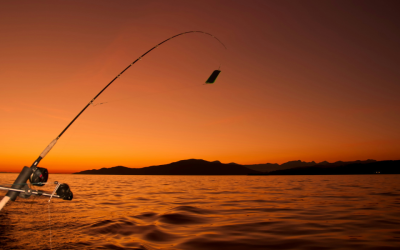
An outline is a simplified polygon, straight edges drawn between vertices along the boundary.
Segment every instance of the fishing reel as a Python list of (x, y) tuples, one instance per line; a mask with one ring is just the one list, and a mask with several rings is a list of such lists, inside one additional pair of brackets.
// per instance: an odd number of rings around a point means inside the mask
[(48, 170), (45, 168), (36, 167), (36, 170), (30, 175), (29, 180), (32, 185), (39, 186), (44, 186), (48, 179)]
[(73, 198), (73, 194), (68, 185), (69, 184), (63, 183), (61, 184), (59, 184), (57, 189), (56, 190), (56, 194), (61, 198), (64, 200), (72, 200)]
[(31, 195), (43, 196), (47, 196), (50, 197), (49, 201), (50, 203), (51, 198), (60, 198), (64, 200), (72, 200), (73, 198), (73, 194), (68, 184), (64, 183), (59, 184), (56, 180), (53, 184), (58, 184), (57, 185), (52, 193), (53, 194), (46, 193), (42, 190), (34, 190), (30, 188), (25, 184), (24, 188), (20, 189), (6, 188), (0, 187), (0, 189), (4, 189), (19, 192), (19, 197), (24, 198), (30, 198)]

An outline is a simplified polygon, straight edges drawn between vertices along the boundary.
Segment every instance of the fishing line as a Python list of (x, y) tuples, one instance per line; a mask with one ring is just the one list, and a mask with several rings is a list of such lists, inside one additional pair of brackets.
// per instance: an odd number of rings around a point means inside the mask
[(49, 224), (49, 229), (50, 245), (50, 249), (52, 249), (52, 241), (51, 226), (51, 219), (50, 204), (50, 200), (49, 200), (48, 204), (48, 208)]
[(50, 203), (51, 200), (53, 196), (56, 192), (61, 184), (57, 182), (54, 183), (58, 185), (55, 188), (48, 201), (48, 210), (49, 222), (49, 226), (50, 242), (50, 249), (52, 249), (52, 241), (51, 220)]

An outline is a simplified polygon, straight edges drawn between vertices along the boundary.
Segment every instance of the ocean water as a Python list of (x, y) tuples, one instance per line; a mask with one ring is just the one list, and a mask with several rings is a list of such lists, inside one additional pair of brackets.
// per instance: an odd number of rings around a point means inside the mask
[[(18, 198), (16, 202), (10, 202), (0, 213), (0, 249), (183, 249), (188, 250), (207, 249), (212, 250), (235, 249), (366, 249), (371, 250), (400, 249), (400, 175), (292, 176), (113, 176), (91, 175), (62, 175), (50, 174), (49, 182), (58, 181), (68, 183), (74, 193), (74, 198), (71, 202), (53, 198), (49, 204), (48, 198), (41, 197), (26, 199)], [(0, 184), (12, 183), (17, 174), (0, 174)], [(55, 185), (49, 184), (41, 188), (51, 193)], [(4, 196), (5, 192), (1, 190), (0, 197)]]

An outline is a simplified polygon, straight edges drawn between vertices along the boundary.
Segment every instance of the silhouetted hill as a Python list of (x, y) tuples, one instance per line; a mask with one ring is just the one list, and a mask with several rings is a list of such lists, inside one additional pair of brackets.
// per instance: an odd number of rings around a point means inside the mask
[(211, 162), (198, 159), (189, 159), (163, 165), (153, 166), (142, 168), (129, 168), (122, 166), (107, 168), (88, 170), (76, 173), (74, 174), (92, 174), (115, 175), (319, 175), (342, 174), (373, 174), (378, 172), (382, 174), (400, 174), (400, 160), (392, 161), (377, 161), (373, 160), (346, 162), (339, 161), (333, 163), (325, 162), (316, 163), (314, 162), (290, 161), (281, 165), (268, 163), (264, 164), (246, 165), (242, 165), (234, 163), (224, 164), (218, 161)]
[(225, 164), (218, 161), (210, 162), (204, 160), (194, 159), (188, 159), (163, 165), (153, 166), (142, 168), (129, 168), (121, 166), (118, 166), (110, 168), (104, 168), (97, 170), (88, 170), (76, 173), (74, 174), (93, 174), (116, 175), (239, 175), (256, 174), (261, 172), (250, 169), (238, 164), (233, 163)]
[(272, 164), (271, 163), (267, 163), (265, 164), (261, 164), (247, 165), (243, 165), (243, 166), (256, 171), (264, 172), (268, 172), (276, 170), (285, 169), (285, 167), (280, 167), (282, 166), (276, 163)]
[(291, 161), (284, 163), (280, 165), (276, 163), (274, 164), (269, 163), (263, 164), (248, 165), (244, 165), (245, 167), (258, 171), (265, 172), (269, 172), (277, 170), (282, 170), (292, 168), (309, 166), (313, 166), (317, 164), (318, 163), (312, 162), (303, 162), (300, 160), (296, 161)]
[(327, 163), (325, 162), (308, 167), (300, 167), (283, 170), (272, 171), (267, 174), (271, 175), (324, 175), (347, 174), (374, 174), (378, 173), (383, 174), (400, 174), (400, 160), (391, 161), (382, 161), (368, 160), (366, 161), (344, 162)]
[(376, 162), (375, 160), (369, 160), (371, 159), (364, 161), (356, 160), (358, 161), (349, 162), (345, 162), (339, 161), (334, 163), (330, 163), (326, 161), (324, 161), (319, 163), (313, 162), (315, 161), (309, 162), (303, 162), (300, 160), (295, 161), (291, 161), (281, 164), (282, 165), (276, 164), (266, 163), (266, 164), (244, 165), (244, 166), (251, 169), (258, 171), (265, 172), (270, 172), (278, 170), (282, 170), (296, 168), (302, 167), (323, 166), (341, 166), (348, 165), (354, 163), (361, 163), (361, 164), (365, 163)]

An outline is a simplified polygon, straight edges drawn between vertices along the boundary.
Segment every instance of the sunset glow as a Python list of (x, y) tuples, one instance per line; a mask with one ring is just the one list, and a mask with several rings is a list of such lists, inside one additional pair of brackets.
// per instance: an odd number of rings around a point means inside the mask
[[(227, 46), (227, 51), (210, 36), (194, 33), (181, 36), (165, 43), (133, 66), (95, 101), (95, 105), (88, 108), (63, 136), (40, 164), (52, 173), (68, 173), (119, 165), (135, 168), (158, 165), (191, 158), (242, 164), (281, 163), (293, 160), (311, 161), (400, 160), (400, 74), (398, 69), (400, 36), (397, 10), (383, 4), (378, 6), (366, 2), (361, 8), (356, 1), (287, 1), (234, 1), (120, 1), (94, 1), (72, 2), (12, 1), (1, 4), (0, 75), (0, 172), (19, 172), (23, 166), (30, 166), (43, 150), (96, 94), (122, 70), (153, 46), (169, 37), (186, 31), (199, 30), (213, 34)], [(220, 67), (221, 73), (214, 84), (204, 84), (211, 73)]]

